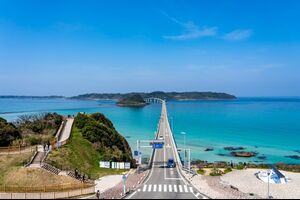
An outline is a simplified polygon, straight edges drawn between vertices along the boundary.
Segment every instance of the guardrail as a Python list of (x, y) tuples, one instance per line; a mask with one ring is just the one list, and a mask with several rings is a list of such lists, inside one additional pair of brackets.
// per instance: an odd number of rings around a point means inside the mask
[(14, 146), (4, 147), (0, 147), (0, 154), (4, 154), (8, 153), (6, 154), (17, 153), (22, 153), (22, 151), (24, 151), (28, 150), (29, 153), (29, 151), (32, 152), (34, 150), (35, 146), (23, 146), (19, 145), (21, 146)]

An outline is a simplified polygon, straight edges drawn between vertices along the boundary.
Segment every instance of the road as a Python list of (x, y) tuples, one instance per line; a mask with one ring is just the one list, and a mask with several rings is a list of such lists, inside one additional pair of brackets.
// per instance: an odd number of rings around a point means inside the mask
[[(157, 149), (154, 153), (154, 157), (150, 174), (148, 178), (129, 198), (132, 199), (197, 199), (202, 197), (193, 186), (189, 185), (187, 181), (182, 177), (179, 171), (178, 164), (178, 159), (176, 154), (175, 145), (173, 141), (173, 137), (168, 120), (166, 102), (162, 102), (162, 110), (160, 119), (160, 123), (158, 136), (160, 137), (163, 136), (165, 140), (165, 144), (163, 149)], [(173, 158), (177, 164), (176, 168), (167, 168), (167, 161), (169, 158)]]

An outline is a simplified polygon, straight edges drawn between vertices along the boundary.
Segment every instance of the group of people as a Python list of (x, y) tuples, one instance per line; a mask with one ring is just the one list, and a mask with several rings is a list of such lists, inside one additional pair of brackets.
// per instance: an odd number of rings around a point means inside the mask
[(46, 152), (51, 151), (52, 147), (49, 141), (48, 142), (43, 144), (43, 148), (44, 152)]
[(75, 173), (75, 178), (82, 181), (83, 182), (85, 182), (86, 178), (89, 178), (87, 177), (86, 176), (85, 174), (81, 175), (79, 171), (76, 169), (75, 168), (74, 175)]

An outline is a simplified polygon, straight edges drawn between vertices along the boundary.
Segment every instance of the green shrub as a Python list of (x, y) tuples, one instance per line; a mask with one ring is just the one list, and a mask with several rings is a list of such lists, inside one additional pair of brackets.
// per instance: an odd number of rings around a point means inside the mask
[(196, 171), (198, 172), (196, 173), (203, 175), (205, 174), (205, 170), (204, 169), (200, 169)]
[(224, 171), (225, 175), (226, 174), (230, 172), (232, 172), (232, 168), (231, 167), (227, 167)]
[(222, 171), (216, 168), (213, 168), (212, 172), (208, 175), (212, 176), (222, 176)]

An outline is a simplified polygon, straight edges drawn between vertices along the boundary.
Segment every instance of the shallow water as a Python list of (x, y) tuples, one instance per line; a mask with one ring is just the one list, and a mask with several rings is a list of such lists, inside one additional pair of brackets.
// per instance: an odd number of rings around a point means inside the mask
[[(186, 140), (186, 144), (192, 151), (192, 158), (210, 161), (221, 161), (264, 162), (271, 163), (280, 162), (300, 164), (300, 160), (292, 159), (284, 156), (296, 155), (300, 155), (296, 150), (300, 150), (300, 98), (239, 98), (241, 99), (230, 101), (174, 101), (168, 102), (169, 119), (174, 129), (174, 135), (179, 146), (183, 146), (183, 136), (179, 133), (183, 131), (187, 133)], [(93, 113), (94, 112), (101, 112), (111, 119), (119, 132), (127, 138), (133, 150), (136, 148), (136, 139), (152, 139), (159, 119), (161, 106), (158, 104), (153, 104), (143, 108), (123, 108), (115, 106), (115, 101), (89, 101), (62, 99), (24, 99), (0, 99), (0, 116), (11, 121), (15, 120), (19, 115), (32, 113), (47, 112), (56, 112), (66, 115), (81, 112)], [(247, 151), (254, 151), (258, 153), (258, 156), (265, 156), (268, 160), (260, 160), (257, 158), (235, 158), (230, 156), (223, 148), (228, 146), (245, 147)], [(215, 151), (203, 151), (209, 147), (213, 148)]]

